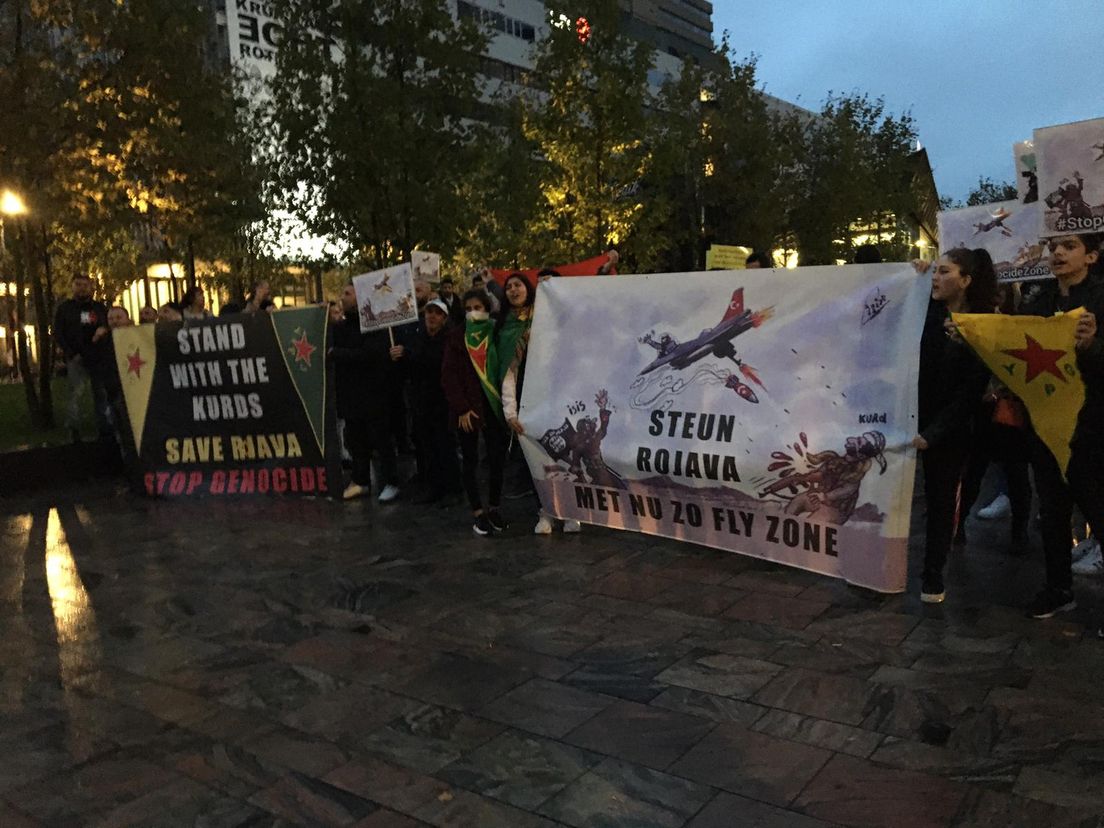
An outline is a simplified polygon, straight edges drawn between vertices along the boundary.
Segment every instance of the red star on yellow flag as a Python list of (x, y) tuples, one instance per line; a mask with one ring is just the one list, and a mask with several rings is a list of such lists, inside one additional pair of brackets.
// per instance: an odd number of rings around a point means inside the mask
[(1058, 366), (1058, 361), (1066, 355), (1067, 351), (1046, 349), (1034, 338), (1030, 335), (1025, 334), (1026, 347), (1021, 349), (1006, 349), (1001, 352), (1026, 362), (1026, 376), (1025, 381), (1029, 383), (1042, 373), (1049, 373), (1064, 383), (1068, 381)]
[(309, 368), (311, 365), (311, 356), (317, 348), (309, 342), (305, 331), (303, 331), (298, 340), (292, 340), (292, 345), (295, 351), (294, 360), (298, 363), (302, 362)]
[(140, 348), (135, 348), (134, 352), (127, 355), (128, 366), (127, 370), (128, 374), (133, 373), (136, 377), (141, 378), (140, 372), (142, 367), (148, 363), (140, 357)]

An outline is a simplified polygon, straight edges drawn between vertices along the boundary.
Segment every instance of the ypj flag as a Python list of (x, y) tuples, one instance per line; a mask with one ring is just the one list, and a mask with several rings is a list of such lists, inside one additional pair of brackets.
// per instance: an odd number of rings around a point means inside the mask
[(1047, 318), (1034, 316), (1010, 316), (995, 314), (954, 314), (953, 319), (964, 338), (998, 378), (1023, 401), (1030, 415), (1034, 430), (1053, 453), (1064, 474), (1070, 458), (1070, 444), (1085, 397), (1084, 384), (1076, 365), (1075, 326), (1084, 309), (1079, 308)]

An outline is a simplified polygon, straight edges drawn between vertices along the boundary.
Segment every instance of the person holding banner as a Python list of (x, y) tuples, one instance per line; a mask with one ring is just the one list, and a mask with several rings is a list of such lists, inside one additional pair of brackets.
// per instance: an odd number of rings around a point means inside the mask
[[(448, 405), (450, 421), (455, 427), (462, 454), (462, 482), (474, 518), (473, 531), (479, 536), (489, 536), (507, 527), (499, 512), (507, 447), (507, 435), (501, 420), (501, 405), (499, 395), (490, 374), (493, 370), (492, 345), (494, 323), (489, 312), (490, 300), (484, 291), (472, 289), (463, 296), (466, 318), (465, 326), (456, 328), (446, 339), (442, 361), (441, 382)], [(488, 493), (486, 510), (480, 495), (478, 480), (480, 433), (483, 437), (488, 465)]]
[(949, 313), (993, 313), (997, 289), (996, 275), (991, 258), (985, 250), (958, 248), (950, 251), (939, 260), (932, 276), (931, 302), (921, 341), (919, 385), (918, 435), (913, 439), (913, 446), (921, 452), (926, 508), (926, 536), (921, 598), (924, 603), (939, 603), (945, 599), (943, 572), (955, 532), (956, 504), (971, 447), (971, 430), (990, 376), (989, 370), (964, 342), (948, 334)]
[(1049, 241), (1050, 265), (1055, 281), (1047, 283), (1031, 298), (1021, 305), (1020, 314), (1048, 317), (1061, 312), (1084, 308), (1075, 331), (1076, 362), (1085, 388), (1085, 399), (1078, 416), (1070, 446), (1071, 454), (1065, 475), (1054, 455), (1037, 436), (1033, 434), (1031, 464), (1040, 504), (1042, 538), (1046, 563), (1046, 585), (1027, 610), (1030, 617), (1042, 619), (1077, 607), (1072, 591), (1072, 513), (1075, 502), (1095, 533), (1104, 528), (1104, 355), (1104, 341), (1098, 335), (1097, 320), (1104, 317), (1104, 277), (1090, 272), (1101, 256), (1101, 238), (1098, 233), (1052, 237)]
[(368, 494), (371, 489), (371, 461), (374, 453), (378, 460), (379, 503), (390, 503), (399, 496), (397, 459), (389, 425), (389, 391), (392, 381), (393, 364), (390, 354), (390, 337), (383, 329), (361, 334), (355, 289), (350, 281), (342, 292), (342, 304), (345, 311), (343, 321), (333, 326), (333, 343), (329, 352), (335, 367), (336, 395), (336, 413), (345, 423), (345, 445), (352, 458), (352, 477), (342, 496), (346, 499), (354, 499)]

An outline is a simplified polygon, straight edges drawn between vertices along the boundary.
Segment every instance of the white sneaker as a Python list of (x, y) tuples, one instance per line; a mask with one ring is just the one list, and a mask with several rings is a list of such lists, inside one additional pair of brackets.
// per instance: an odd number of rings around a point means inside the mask
[(369, 493), (369, 488), (355, 483), (350, 483), (345, 489), (343, 493), (343, 499), (350, 500), (362, 497)]
[(978, 510), (977, 517), (984, 520), (994, 520), (1004, 518), (1010, 516), (1011, 512), (1011, 503), (1009, 497), (1005, 494), (1000, 494), (986, 506)]
[(1094, 537), (1089, 537), (1075, 545), (1072, 551), (1072, 560), (1076, 563), (1094, 552), (1100, 555), (1100, 545), (1098, 539)]
[(577, 533), (581, 532), (581, 525), (579, 521), (575, 520), (564, 520), (563, 531), (566, 534)]
[(395, 485), (389, 484), (383, 488), (377, 500), (381, 503), (388, 503), (394, 501), (399, 496), (400, 492), (399, 488)]
[(1104, 557), (1098, 543), (1094, 549), (1072, 565), (1071, 569), (1073, 574), (1093, 577), (1099, 577), (1104, 575)]
[(553, 530), (552, 524), (550, 519), (543, 515), (541, 515), (533, 531), (533, 535), (550, 535)]

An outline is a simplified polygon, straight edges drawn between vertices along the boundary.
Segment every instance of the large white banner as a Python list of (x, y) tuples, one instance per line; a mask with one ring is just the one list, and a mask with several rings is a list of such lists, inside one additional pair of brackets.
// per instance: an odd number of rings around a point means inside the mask
[(906, 264), (876, 265), (549, 280), (539, 286), (520, 415), (526, 434), (522, 443), (545, 509), (559, 517), (686, 540), (804, 568), (884, 592), (904, 591), (915, 456), (909, 445), (916, 432), (916, 394), (919, 342), (931, 284)]
[(1104, 231), (1104, 118), (1034, 130), (1034, 139), (1038, 176), (1039, 196), (1045, 206), (1043, 213), (1043, 234), (1049, 236)]
[(1009, 282), (1044, 279), (1052, 277), (1045, 242), (1041, 237), (1041, 203), (1037, 201), (1024, 204), (1015, 199), (1003, 202), (943, 211), (937, 217), (942, 251), (961, 247), (986, 249), (992, 258), (999, 282)]

